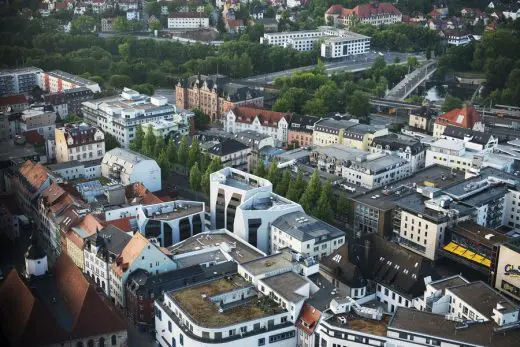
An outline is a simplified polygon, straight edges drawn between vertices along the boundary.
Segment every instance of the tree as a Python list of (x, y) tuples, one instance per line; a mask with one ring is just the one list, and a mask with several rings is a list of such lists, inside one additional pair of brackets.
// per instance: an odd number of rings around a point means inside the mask
[(273, 187), (273, 189), (276, 189), (277, 184), (279, 180), (279, 170), (276, 161), (272, 161), (270, 164), (266, 178), (272, 183)]
[(178, 163), (184, 167), (186, 167), (188, 156), (188, 147), (186, 142), (186, 138), (184, 135), (181, 139), (178, 149), (177, 155), (178, 161)]
[(196, 109), (193, 111), (195, 115), (195, 128), (198, 130), (205, 130), (210, 122), (210, 120), (208, 116), (203, 113), (201, 109)]
[(85, 16), (80, 16), (75, 19), (71, 22), (71, 33), (74, 34), (85, 34), (90, 33), (94, 31), (96, 26), (96, 22), (94, 18), (93, 17), (84, 15)]
[(104, 133), (105, 145), (105, 150), (108, 151), (109, 151), (115, 148), (121, 147), (120, 143), (118, 141), (112, 134), (106, 132)]
[(321, 184), (318, 170), (316, 169), (310, 179), (306, 186), (305, 190), (300, 200), (300, 204), (307, 213), (312, 213), (314, 205), (320, 196)]
[(370, 113), (370, 109), (369, 98), (368, 94), (360, 90), (356, 90), (352, 95), (348, 107), (349, 112), (353, 115), (359, 118), (366, 117)]
[(286, 196), (287, 193), (289, 188), (289, 185), (291, 181), (291, 174), (289, 170), (288, 169), (284, 169), (282, 175), (282, 176), (276, 188), (276, 193), (282, 196)]
[(463, 105), (463, 103), (461, 99), (457, 97), (455, 97), (448, 95), (446, 97), (442, 106), (442, 110), (443, 112), (447, 112), (453, 109), (462, 107)]
[(257, 165), (253, 173), (254, 173), (254, 175), (261, 177), (266, 177), (267, 173), (264, 162), (262, 159), (259, 159), (257, 163)]
[(214, 157), (211, 162), (208, 168), (209, 172), (212, 173), (213, 173), (222, 169), (223, 168), (220, 157)]
[(337, 199), (336, 210), (336, 217), (348, 215), (347, 214), (348, 204), (347, 200), (345, 196), (341, 194), (339, 197), (338, 201)]
[(300, 173), (299, 173), (296, 180), (291, 180), (289, 186), (286, 197), (290, 200), (297, 202), (299, 201), (303, 193), (305, 187), (305, 183), (304, 183), (302, 174)]
[(136, 133), (133, 141), (130, 142), (130, 149), (135, 151), (137, 152), (141, 152), (145, 135), (142, 127), (140, 124), (136, 126)]
[[(164, 151), (166, 151), (166, 149), (164, 145), (164, 140), (161, 136), (157, 136), (154, 148), (154, 153), (153, 158), (158, 158), (160, 154)], [(166, 154), (166, 158), (169, 162), (167, 154), (167, 152)]]
[(200, 189), (202, 176), (199, 167), (198, 163), (196, 163), (191, 167), (189, 175), (189, 182), (191, 189), (198, 191)]
[(122, 33), (122, 32), (126, 32), (128, 29), (128, 22), (126, 18), (121, 16), (117, 16), (113, 22), (112, 26), (115, 31)]
[(142, 153), (148, 156), (149, 156), (153, 157), (155, 153), (154, 149), (156, 144), (156, 140), (155, 136), (153, 132), (153, 128), (150, 124), (146, 132), (142, 149)]
[(161, 14), (161, 6), (159, 2), (154, 1), (152, 2), (147, 2), (144, 7), (144, 10), (149, 16), (154, 15), (157, 19)]
[(155, 30), (159, 31), (163, 29), (163, 26), (160, 20), (153, 20), (149, 25), (150, 30), (155, 31)]
[(202, 154), (200, 158), (200, 168), (201, 172), (205, 172), (210, 164), (211, 162), (211, 158), (210, 156), (207, 152)]
[(115, 74), (110, 77), (109, 82), (109, 83), (112, 87), (122, 89), (122, 88), (130, 86), (132, 84), (132, 80), (128, 76)]
[(163, 149), (158, 156), (157, 161), (158, 164), (161, 169), (161, 178), (166, 181), (169, 177), (171, 172), (171, 165), (169, 161), (168, 160), (166, 150)]
[(188, 162), (187, 167), (190, 168), (196, 163), (199, 161), (200, 155), (200, 151), (201, 151), (199, 142), (197, 138), (193, 138), (191, 146), (189, 149), (188, 154)]
[(328, 179), (323, 186), (320, 196), (317, 202), (316, 207), (314, 211), (314, 216), (328, 223), (332, 222), (333, 217), (332, 212), (331, 197), (332, 199), (332, 187), (331, 183)]
[(168, 160), (171, 164), (173, 164), (177, 162), (177, 152), (178, 150), (176, 145), (174, 141), (172, 140), (171, 139), (168, 143), (166, 151)]
[(409, 56), (407, 60), (407, 64), (408, 66), (411, 70), (415, 69), (418, 65), (418, 61), (416, 57), (414, 56)]

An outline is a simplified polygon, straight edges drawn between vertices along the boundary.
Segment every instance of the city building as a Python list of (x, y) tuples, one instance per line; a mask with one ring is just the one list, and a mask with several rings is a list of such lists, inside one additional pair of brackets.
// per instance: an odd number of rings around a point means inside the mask
[(425, 166), (425, 146), (419, 140), (409, 136), (394, 134), (382, 135), (384, 136), (375, 137), (370, 145), (370, 153), (384, 153), (396, 155), (406, 160), (411, 164), (412, 172), (415, 172), (421, 169)]
[(101, 31), (104, 32), (110, 32), (114, 31), (113, 28), (113, 26), (114, 18), (102, 18), (101, 21)]
[(17, 201), (24, 215), (29, 218), (33, 218), (33, 220), (37, 220), (38, 210), (33, 201), (37, 200), (44, 190), (48, 188), (51, 184), (51, 178), (46, 168), (41, 163), (35, 163), (30, 160), (28, 160), (21, 164), (15, 169), (10, 182), (13, 191), (16, 195)]
[(463, 46), (469, 44), (472, 40), (472, 35), (465, 31), (466, 30), (450, 29), (445, 29), (440, 32), (441, 38), (442, 36), (448, 45), (459, 46)]
[(346, 183), (365, 188), (370, 189), (388, 185), (412, 175), (411, 163), (406, 160), (394, 154), (380, 153), (372, 154), (353, 148), (334, 144), (324, 147), (318, 147), (313, 148), (310, 157), (311, 164), (315, 164), (319, 169), (343, 178)]
[(23, 68), (0, 70), (0, 96), (6, 96), (14, 94), (27, 94), (32, 91), (32, 89), (40, 84), (41, 78), (41, 74), (44, 70), (34, 67), (27, 67)]
[(97, 233), (103, 226), (98, 219), (91, 214), (87, 214), (83, 216), (78, 215), (78, 219), (65, 227), (61, 227), (61, 237), (62, 251), (67, 254), (77, 267), (83, 270), (84, 268), (84, 257), (85, 239)]
[(323, 118), (315, 123), (313, 134), (313, 145), (326, 146), (334, 144), (340, 144), (352, 148), (356, 148), (363, 151), (367, 151), (374, 138), (378, 136), (387, 135), (388, 133), (388, 129), (384, 127), (363, 124), (342, 118)]
[(448, 125), (444, 130), (442, 137), (446, 139), (453, 140), (460, 140), (464, 141), (466, 148), (477, 151), (485, 151), (483, 150), (491, 151), (497, 147), (498, 143), (498, 138), (495, 138), (490, 132), (477, 131), (470, 129), (463, 128), (451, 125)]
[(251, 151), (251, 148), (239, 141), (233, 138), (225, 139), (220, 142), (211, 142), (207, 143), (208, 147), (204, 150), (213, 158), (218, 157), (223, 165), (242, 170), (247, 170), (249, 169), (248, 165), (249, 163), (248, 159)]
[(481, 150), (472, 149), (479, 146), (474, 143), (465, 140), (453, 139), (447, 139), (441, 138), (434, 142), (426, 152), (425, 167), (436, 164), (463, 171), (477, 171), (485, 167), (491, 167), (508, 172), (512, 171), (515, 160), (514, 158), (509, 157), (492, 152), (492, 149), (488, 148)]
[(129, 275), (136, 270), (141, 269), (145, 269), (156, 274), (169, 272), (177, 268), (177, 264), (165, 254), (154, 244), (147, 239), (140, 233), (136, 233), (122, 250), (120, 254), (115, 261), (110, 264), (109, 279), (107, 286), (110, 291), (110, 298), (118, 307), (126, 307), (126, 299), (125, 295), (127, 282)]
[(22, 94), (16, 94), (12, 95), (0, 97), (0, 112), (6, 112), (8, 113), (13, 112), (21, 112), (29, 107), (28, 100), (26, 96)]
[(210, 175), (210, 211), (211, 225), (213, 229), (225, 228), (252, 245), (267, 253), (270, 247), (270, 225), (276, 218), (289, 213), (303, 210), (300, 205), (272, 193), (272, 184), (267, 180), (227, 166), (221, 170)]
[(11, 195), (0, 195), (0, 234), (12, 241), (14, 241), (20, 237), (20, 233), (24, 229), (29, 226), (29, 221), (27, 217), (23, 215), (22, 211), (17, 204), (15, 196)]
[(383, 2), (382, 4), (376, 1), (365, 4), (359, 5), (351, 9), (345, 8), (341, 5), (332, 5), (325, 13), (325, 23), (336, 26), (340, 25), (348, 28), (355, 22), (359, 22), (363, 24), (369, 24), (378, 26), (383, 25), (387, 25), (400, 22), (402, 21), (402, 14), (393, 4)]
[[(7, 344), (14, 347), (33, 346), (59, 346), (63, 345), (78, 346), (110, 346), (121, 346), (127, 344), (127, 325), (120, 315), (110, 308), (106, 304), (96, 291), (95, 287), (88, 282), (81, 272), (67, 256), (62, 255), (54, 265), (50, 274), (41, 274), (28, 268), (28, 278), (25, 282), (14, 268), (10, 271), (0, 288), (0, 300), (2, 311), (0, 317), (3, 335)], [(34, 250), (30, 250), (27, 255), (26, 262), (31, 262), (32, 255), (36, 255)]]
[(479, 131), (483, 131), (483, 127), (481, 121), (480, 115), (474, 107), (470, 105), (465, 105), (461, 108), (456, 108), (448, 112), (443, 114), (436, 118), (433, 129), (433, 136), (436, 138), (441, 138), (444, 133), (445, 128), (449, 125), (452, 125), (457, 127), (475, 130)]
[(76, 115), (82, 115), (81, 108), (82, 103), (93, 98), (94, 92), (93, 94), (92, 90), (86, 87), (75, 87), (77, 88), (63, 90), (63, 91), (55, 93), (51, 93), (43, 96), (45, 104), (53, 105), (56, 110), (62, 118), (66, 117), (71, 114)]
[(321, 259), (329, 255), (345, 243), (345, 233), (342, 231), (324, 222), (308, 215), (301, 211), (297, 211), (282, 216), (278, 218), (271, 223), (271, 252), (276, 252), (287, 247), (296, 252), (315, 259)]
[(85, 120), (92, 125), (100, 127), (101, 130), (112, 135), (116, 138), (123, 148), (128, 148), (130, 143), (134, 138), (137, 125), (164, 119), (171, 120), (177, 111), (175, 106), (168, 103), (166, 97), (158, 96), (148, 97), (128, 88), (124, 88), (122, 93), (118, 96), (99, 99), (88, 101), (83, 103), (82, 110)]
[(252, 107), (242, 106), (238, 106), (227, 112), (224, 127), (227, 132), (234, 133), (248, 130), (252, 130), (264, 134), (271, 136), (276, 140), (277, 144), (284, 146), (288, 144), (288, 130), (291, 119), (291, 115), (287, 113), (270, 111), (270, 110)]
[(155, 137), (160, 137), (165, 138), (174, 134), (178, 134), (181, 136), (185, 136), (190, 135), (190, 129), (188, 117), (193, 116), (193, 114), (189, 114), (185, 113), (184, 117), (180, 115), (175, 115), (182, 119), (173, 120), (161, 119), (154, 121), (141, 124), (144, 132), (146, 133), (151, 130)]
[(294, 145), (298, 147), (302, 147), (311, 146), (313, 143), (313, 133), (314, 125), (321, 118), (312, 116), (294, 114), (291, 118), (290, 124), (289, 125), (287, 143), (289, 145)]
[(173, 12), (168, 16), (168, 20), (167, 24), (169, 29), (196, 29), (209, 28), (209, 17), (203, 12)]
[(367, 36), (349, 31), (342, 30), (340, 36), (328, 38), (321, 43), (320, 50), (321, 57), (331, 59), (335, 59), (356, 56), (369, 53), (370, 51), (370, 46), (371, 38)]
[(19, 119), (15, 121), (16, 130), (13, 132), (16, 134), (21, 134), (34, 130), (46, 140), (54, 137), (57, 116), (52, 106), (33, 106), (23, 111)]
[(433, 133), (434, 123), (437, 116), (437, 112), (430, 108), (425, 106), (421, 106), (421, 107), (410, 111), (409, 120), (409, 127), (416, 130), (423, 131), (427, 133), (432, 134)]
[(79, 162), (90, 161), (103, 158), (105, 154), (105, 148), (104, 133), (97, 128), (90, 126), (85, 123), (70, 123), (72, 124), (67, 124), (62, 128), (55, 129), (56, 159), (58, 163), (62, 163), (75, 160)]
[(263, 93), (259, 91), (240, 84), (230, 82), (229, 78), (223, 75), (196, 75), (180, 81), (176, 87), (176, 106), (185, 109), (199, 109), (213, 121), (220, 120), (230, 110), (237, 106), (253, 105), (252, 106), (262, 107), (264, 99)]
[(205, 213), (204, 202), (197, 202), (191, 201), (177, 200), (175, 201), (165, 202), (158, 204), (151, 204), (138, 208), (137, 216), (138, 226), (140, 231), (146, 238), (156, 240), (161, 247), (167, 247), (187, 239), (187, 238), (205, 231), (204, 222), (205, 219), (204, 214)]
[(115, 148), (105, 153), (101, 164), (102, 176), (119, 181), (122, 185), (128, 185), (137, 182), (142, 182), (146, 188), (152, 192), (157, 191), (161, 189), (161, 170), (157, 163), (152, 159), (131, 150), (120, 148)]
[(117, 259), (121, 254), (123, 250), (132, 238), (120, 229), (112, 225), (107, 225), (85, 239), (84, 254), (84, 265), (83, 272), (87, 275), (92, 278), (95, 283), (100, 287), (107, 296), (111, 294), (110, 281), (110, 274), (111, 264), (116, 262)]
[(353, 219), (353, 229), (355, 237), (360, 237), (369, 233), (376, 233), (389, 238), (393, 233), (393, 215), (396, 201), (403, 195), (414, 190), (417, 185), (422, 185), (435, 188), (443, 188), (454, 182), (464, 180), (464, 174), (458, 171), (453, 171), (443, 166), (435, 165), (419, 170), (413, 175), (401, 180), (395, 182), (389, 186), (383, 186), (363, 193), (356, 187), (355, 195), (349, 199), (353, 203), (352, 214), (348, 214), (349, 219)]
[(504, 243), (500, 247), (498, 258), (495, 269), (496, 269), (494, 287), (500, 292), (513, 299), (518, 301), (520, 298), (520, 278), (519, 274), (520, 254), (520, 238), (514, 238)]
[(56, 93), (71, 89), (82, 87), (85, 87), (89, 89), (94, 93), (100, 92), (101, 89), (98, 83), (94, 82), (78, 76), (59, 70), (55, 70), (48, 72), (41, 72), (41, 89), (47, 92)]
[[(75, 160), (62, 163), (47, 165), (48, 170), (49, 170), (58, 182), (62, 183), (62, 181), (71, 181), (79, 179), (85, 179), (89, 180), (101, 177), (101, 159), (89, 161), (84, 161), (80, 162)], [(60, 178), (62, 179), (60, 182)]]

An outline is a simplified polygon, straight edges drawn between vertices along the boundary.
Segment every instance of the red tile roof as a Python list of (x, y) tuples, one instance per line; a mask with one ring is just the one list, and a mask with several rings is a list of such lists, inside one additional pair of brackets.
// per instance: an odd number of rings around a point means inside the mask
[(280, 120), (284, 118), (289, 123), (291, 115), (287, 113), (271, 111), (266, 109), (251, 107), (241, 106), (237, 106), (232, 111), (237, 117), (236, 121), (242, 123), (252, 123), (257, 116), (262, 126), (277, 127)]
[(23, 132), (22, 134), (25, 138), (27, 143), (38, 146), (39, 145), (44, 145), (45, 141), (44, 137), (35, 130), (31, 130), (29, 131)]
[(63, 341), (67, 338), (67, 334), (58, 324), (50, 312), (46, 310), (42, 303), (36, 298), (19, 275), (15, 269), (12, 269), (7, 276), (0, 288), (0, 324), (2, 332), (11, 347), (20, 347), (46, 345)]
[(308, 304), (304, 304), (300, 313), (300, 315), (296, 325), (308, 335), (312, 335), (314, 331), (321, 316), (321, 312), (319, 310)]
[(93, 215), (89, 214), (84, 217), (83, 218), (79, 224), (78, 227), (80, 227), (86, 232), (90, 235), (94, 234), (99, 230), (103, 229), (103, 226)]
[(37, 191), (45, 182), (48, 178), (48, 171), (44, 166), (39, 163), (34, 163), (30, 160), (28, 160), (19, 167), (19, 173), (26, 178), (27, 182)]
[(334, 5), (329, 8), (326, 13), (331, 15), (333, 14), (337, 14), (343, 17), (351, 16), (355, 16), (361, 18), (367, 18), (375, 15), (384, 14), (391, 14), (400, 15), (401, 13), (393, 4), (389, 3), (372, 3), (366, 4), (359, 5), (352, 9), (345, 8), (340, 5)]
[(12, 95), (8, 96), (0, 97), (0, 106), (4, 106), (22, 104), (27, 104), (28, 102), (27, 98), (25, 95), (21, 94), (16, 94), (18, 95)]
[(106, 226), (107, 225), (112, 225), (120, 229), (125, 232), (128, 232), (133, 230), (132, 226), (131, 221), (137, 219), (134, 217), (125, 217), (118, 219), (109, 221), (105, 221)]
[(244, 21), (241, 19), (228, 19), (227, 18), (226, 23), (229, 28), (236, 28), (244, 25)]
[(475, 124), (481, 121), (480, 115), (472, 105), (466, 105), (462, 108), (457, 108), (450, 111), (438, 117), (435, 122), (436, 124), (447, 125), (452, 125), (463, 128), (472, 129)]
[(61, 197), (65, 194), (65, 192), (57, 183), (53, 181), (49, 187), (45, 189), (42, 193), (42, 197), (47, 205), (47, 206), (51, 206)]
[(139, 203), (147, 205), (150, 204), (155, 204), (164, 202), (152, 193), (140, 182), (137, 182), (132, 184), (125, 186), (125, 192), (126, 198), (130, 201), (136, 198), (139, 198)]
[(122, 252), (116, 263), (113, 263), (112, 266), (113, 270), (120, 276), (125, 271), (126, 267), (131, 265), (149, 243), (149, 241), (139, 232), (134, 234), (132, 238), (125, 247)]

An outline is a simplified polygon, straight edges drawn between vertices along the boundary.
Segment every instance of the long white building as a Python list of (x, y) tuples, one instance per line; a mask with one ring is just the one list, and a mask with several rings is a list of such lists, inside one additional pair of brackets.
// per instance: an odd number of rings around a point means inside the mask
[(211, 221), (212, 228), (226, 228), (262, 251), (269, 253), (270, 247), (270, 224), (279, 217), (292, 212), (303, 211), (301, 206), (272, 192), (272, 184), (267, 180), (230, 167), (227, 167), (210, 175), (210, 199)]
[(177, 12), (171, 13), (168, 17), (168, 29), (194, 29), (209, 28), (209, 17), (205, 13), (201, 12)]
[[(166, 98), (161, 96), (146, 96), (128, 88), (124, 88), (123, 92), (118, 96), (87, 101), (82, 104), (82, 110), (85, 120), (92, 125), (96, 125), (104, 131), (111, 134), (116, 138), (123, 148), (128, 148), (130, 142), (134, 140), (136, 132), (137, 125), (143, 125), (147, 123), (166, 119), (178, 122), (184, 126), (190, 126), (188, 119), (191, 113), (181, 109), (177, 109), (175, 105), (169, 104)], [(175, 117), (176, 114), (181, 114), (180, 118)]]
[(102, 175), (107, 178), (114, 179), (124, 185), (131, 184), (137, 182), (142, 182), (149, 191), (153, 192), (161, 189), (161, 169), (154, 160), (139, 153), (127, 149), (119, 148), (115, 148), (105, 153), (105, 155), (102, 160), (101, 167)]

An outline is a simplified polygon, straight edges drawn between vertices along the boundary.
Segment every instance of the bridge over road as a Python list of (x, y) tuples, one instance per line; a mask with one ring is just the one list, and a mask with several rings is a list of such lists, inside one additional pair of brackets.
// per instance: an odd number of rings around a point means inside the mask
[(437, 63), (435, 60), (431, 60), (422, 66), (416, 69), (409, 74), (402, 80), (393, 88), (386, 94), (385, 99), (389, 100), (398, 101), (402, 101), (410, 95), (417, 87), (430, 78), (437, 68)]

